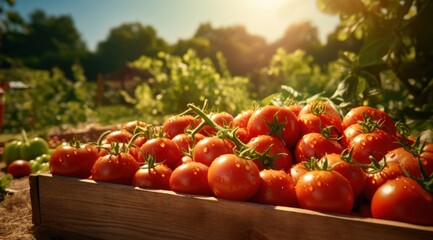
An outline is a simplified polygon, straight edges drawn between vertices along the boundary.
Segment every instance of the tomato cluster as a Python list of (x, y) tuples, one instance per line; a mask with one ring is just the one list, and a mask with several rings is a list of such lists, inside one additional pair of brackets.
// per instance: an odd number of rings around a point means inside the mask
[(188, 111), (181, 115), (169, 117), (161, 126), (152, 126), (138, 120), (126, 123), (122, 129), (102, 135), (97, 144), (77, 144), (73, 146), (61, 146), (51, 155), (50, 170), (55, 175), (85, 178), (112, 183), (132, 185), (141, 188), (170, 190), (181, 193), (202, 195), (233, 200), (302, 208), (330, 213), (351, 214), (433, 226), (433, 196), (432, 192), (433, 156), (433, 145), (399, 133), (393, 120), (386, 112), (368, 106), (356, 107), (343, 116), (327, 101), (314, 101), (303, 106), (293, 105), (284, 107), (269, 105), (253, 110), (247, 110), (234, 116), (226, 112), (216, 112), (208, 113), (192, 104), (188, 104)]

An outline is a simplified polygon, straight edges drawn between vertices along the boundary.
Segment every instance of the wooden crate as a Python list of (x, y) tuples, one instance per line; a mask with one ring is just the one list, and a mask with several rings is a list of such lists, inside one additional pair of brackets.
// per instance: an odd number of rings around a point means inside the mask
[(95, 182), (90, 180), (53, 176), (49, 174), (30, 176), (32, 208), (34, 225), (47, 229), (55, 233), (57, 238), (66, 239), (78, 238), (77, 236), (101, 239), (212, 239), (218, 240), (233, 239), (277, 240), (284, 239), (349, 239), (353, 240), (362, 239), (401, 240), (414, 239), (433, 239), (433, 227), (427, 227), (391, 221), (327, 214), (296, 208), (263, 205), (182, 194), (177, 194), (171, 191), (157, 190), (144, 190), (129, 186)]

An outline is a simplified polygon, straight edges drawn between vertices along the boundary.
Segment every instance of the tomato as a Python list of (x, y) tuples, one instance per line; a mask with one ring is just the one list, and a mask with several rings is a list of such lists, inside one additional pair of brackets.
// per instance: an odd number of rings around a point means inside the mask
[(297, 199), (295, 189), (295, 182), (291, 176), (285, 172), (281, 170), (265, 169), (260, 172), (260, 186), (256, 194), (253, 199), (255, 203), (256, 202), (264, 204), (277, 205), (282, 206), (297, 207)]
[(184, 163), (173, 170), (173, 172), (169, 180), (170, 189), (176, 192), (191, 194), (203, 195), (210, 196), (211, 192), (207, 179), (209, 167), (202, 163), (192, 161), (190, 162)]
[(236, 136), (241, 142), (245, 144), (249, 142), (250, 141), (252, 137), (250, 136), (248, 131), (247, 128), (238, 128), (236, 131)]
[(168, 190), (170, 189), (169, 182), (170, 177), (172, 173), (172, 171), (167, 165), (163, 164), (157, 164), (156, 166), (147, 168), (141, 168), (135, 173), (132, 181), (132, 185), (138, 187), (148, 189), (161, 189)]
[(198, 133), (194, 135), (194, 139), (189, 135), (184, 133), (176, 135), (172, 140), (172, 141), (178, 146), (182, 153), (189, 153), (191, 149), (195, 146), (196, 143), (205, 138), (205, 136), (199, 133)]
[(289, 169), (290, 174), (296, 183), (298, 181), (301, 176), (309, 171), (306, 167), (305, 168), (304, 162), (300, 162), (295, 164)]
[(344, 116), (343, 121), (343, 130), (351, 125), (352, 125), (365, 120), (364, 115), (366, 117), (370, 117), (374, 120), (381, 124), (380, 130), (381, 129), (390, 134), (394, 136), (396, 135), (396, 127), (394, 122), (392, 118), (385, 112), (375, 108), (367, 106), (362, 106), (353, 108)]
[(330, 128), (330, 134), (331, 137), (336, 139), (340, 137), (341, 136), (343, 132), (341, 119), (337, 119), (330, 116), (321, 114), (317, 115), (309, 113), (305, 114), (299, 115), (299, 119), (302, 135), (309, 133), (315, 132), (316, 133), (321, 133), (323, 128), (327, 128), (326, 127)]
[(91, 178), (96, 181), (106, 182), (120, 184), (130, 185), (135, 174), (139, 170), (139, 165), (138, 163), (131, 154), (123, 152), (117, 153), (111, 153), (107, 155), (98, 158), (94, 164), (92, 169), (92, 173)]
[(284, 141), (286, 147), (290, 148), (295, 145), (298, 140), (300, 136), (301, 131), (299, 121), (297, 117), (293, 112), (286, 108), (275, 106), (269, 105), (255, 111), (251, 116), (248, 122), (247, 129), (251, 137), (255, 137), (261, 135), (269, 135), (278, 137)]
[(343, 146), (348, 148), (353, 139), (354, 138), (364, 132), (363, 129), (362, 125), (358, 124), (353, 124), (346, 128), (345, 128), (343, 132), (341, 137), (340, 142), (342, 145)]
[(302, 162), (312, 157), (315, 157), (319, 159), (327, 154), (334, 153), (340, 154), (343, 150), (343, 147), (337, 141), (326, 138), (325, 136), (319, 133), (310, 133), (303, 135), (297, 144), (295, 148), (295, 156), (297, 162)]
[(387, 181), (390, 180), (394, 179), (400, 176), (403, 176), (404, 174), (400, 167), (398, 162), (388, 162), (382, 170), (374, 173), (368, 174), (367, 173), (366, 185), (365, 185), (363, 193), (365, 197), (369, 200), (371, 200), (373, 196), (377, 189)]
[(233, 126), (235, 127), (242, 128), (246, 128), (248, 124), (248, 122), (251, 116), (254, 112), (254, 110), (247, 110), (245, 111), (244, 111), (235, 116), (233, 120)]
[(55, 149), (50, 158), (49, 164), (51, 173), (55, 175), (82, 178), (88, 178), (91, 174), (92, 167), (99, 156), (98, 151), (93, 145), (89, 144), (82, 144), (79, 142), (74, 142), (73, 144), (67, 145), (61, 145)]
[(163, 124), (162, 127), (163, 132), (165, 133), (167, 138), (171, 139), (177, 135), (186, 133), (186, 130), (191, 129), (192, 129), (197, 126), (198, 122), (194, 116), (190, 115), (175, 115), (166, 119)]
[(27, 176), (31, 174), (32, 172), (31, 167), (29, 161), (23, 160), (13, 160), (7, 167), (6, 172), (10, 174), (15, 178), (19, 178)]
[(137, 127), (146, 128), (147, 124), (144, 122), (137, 120), (133, 120), (135, 121), (130, 121), (125, 123), (122, 128), (123, 129), (127, 130), (128, 132), (133, 133), (136, 131)]
[(349, 148), (354, 150), (352, 156), (355, 161), (362, 164), (367, 164), (371, 163), (370, 156), (372, 156), (377, 160), (382, 159), (389, 151), (399, 147), (400, 146), (394, 137), (382, 130), (378, 129), (371, 133), (364, 133), (360, 134), (351, 140)]
[(192, 157), (194, 161), (203, 163), (209, 167), (213, 161), (218, 157), (224, 154), (230, 154), (235, 152), (233, 150), (235, 146), (234, 143), (229, 140), (216, 137), (207, 137), (200, 141), (194, 146), (193, 151)]
[(405, 222), (422, 225), (433, 225), (433, 194), (424, 189), (415, 181), (407, 177), (400, 177), (388, 181), (378, 188), (373, 197), (371, 203), (372, 216), (375, 218), (391, 220)]
[(243, 159), (233, 154), (224, 154), (215, 159), (210, 166), (208, 172), (208, 183), (214, 195), (221, 198), (232, 200), (245, 201), (251, 199), (257, 192), (260, 186), (260, 172), (256, 164), (252, 161)]
[(122, 130), (116, 130), (109, 133), (105, 136), (105, 142), (110, 143), (117, 142), (124, 143), (128, 143), (131, 139), (133, 136), (134, 135), (130, 132), (124, 129), (120, 129)]
[(302, 110), (303, 106), (298, 104), (292, 104), (285, 107), (290, 110), (297, 116), (299, 116), (300, 111)]
[[(404, 168), (410, 175), (416, 178), (421, 178), (421, 173), (418, 164), (418, 157), (413, 154), (402, 147), (391, 150), (385, 156), (387, 163), (394, 162), (399, 162), (400, 168)], [(430, 176), (433, 172), (433, 142), (425, 145), (422, 152), (419, 157), (424, 170), (427, 176)]]
[[(156, 163), (160, 163), (163, 162), (169, 167), (173, 170), (174, 169), (181, 164), (182, 154), (181, 150), (179, 148), (171, 139), (158, 137), (160, 138), (154, 138), (147, 141), (140, 147), (146, 159), (150, 156), (153, 157)], [(141, 161), (145, 161), (142, 158)]]
[(249, 141), (247, 145), (252, 148), (259, 153), (264, 153), (269, 149), (268, 155), (270, 161), (265, 161), (255, 160), (255, 162), (259, 168), (259, 170), (272, 168), (272, 169), (288, 171), (292, 165), (292, 160), (290, 152), (287, 149), (284, 144), (279, 138), (266, 135), (260, 135), (253, 138)]
[(322, 161), (328, 161), (328, 166), (332, 166), (332, 170), (339, 172), (342, 175), (349, 181), (353, 190), (355, 197), (359, 195), (363, 192), (366, 182), (367, 175), (360, 166), (346, 162), (342, 158), (340, 154), (331, 153), (326, 155), (319, 160)]
[[(225, 127), (231, 128), (233, 124), (234, 117), (230, 114), (226, 112), (216, 112), (218, 113), (213, 113), (210, 115), (210, 119), (215, 123), (220, 126)], [(214, 127), (207, 125), (200, 129), (200, 133), (201, 133), (206, 136), (212, 136), (216, 134), (218, 132), (217, 131)]]
[(323, 115), (327, 115), (335, 120), (341, 120), (341, 116), (337, 110), (330, 104), (328, 102), (317, 100), (310, 102), (301, 109), (298, 115), (299, 117), (305, 114)]
[(299, 206), (306, 209), (331, 213), (348, 214), (351, 212), (354, 204), (354, 196), (352, 188), (348, 180), (339, 173), (332, 170), (328, 171), (324, 170), (311, 170), (300, 177), (295, 188)]

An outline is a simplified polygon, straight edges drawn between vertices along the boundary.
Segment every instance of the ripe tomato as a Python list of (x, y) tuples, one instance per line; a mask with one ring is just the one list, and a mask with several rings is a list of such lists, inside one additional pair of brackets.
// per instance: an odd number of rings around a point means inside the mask
[(27, 176), (31, 174), (32, 172), (30, 163), (26, 160), (13, 160), (7, 167), (6, 172), (10, 174), (15, 178), (19, 178)]
[(355, 161), (362, 164), (367, 164), (371, 163), (370, 156), (372, 156), (377, 160), (381, 159), (391, 150), (399, 147), (400, 146), (394, 137), (382, 130), (378, 129), (371, 133), (364, 133), (360, 134), (351, 140), (349, 148), (354, 150), (352, 156)]
[(203, 163), (209, 167), (213, 161), (218, 157), (224, 154), (228, 154), (232, 153), (235, 146), (234, 143), (229, 140), (216, 137), (207, 137), (200, 141), (194, 146), (193, 151), (192, 157), (194, 161)]
[(246, 128), (248, 124), (249, 119), (254, 112), (254, 110), (248, 110), (244, 111), (235, 116), (233, 120), (233, 126), (235, 127), (242, 128)]
[(353, 124), (344, 129), (344, 130), (341, 137), (340, 142), (342, 145), (343, 146), (347, 148), (349, 147), (351, 142), (353, 139), (354, 138), (362, 133), (363, 133), (363, 129), (362, 125), (358, 124)]
[(343, 149), (341, 145), (337, 141), (329, 139), (319, 133), (310, 133), (303, 135), (297, 144), (295, 148), (295, 156), (297, 162), (302, 162), (312, 157), (321, 158), (327, 154), (334, 153), (340, 154)]
[(352, 187), (355, 197), (359, 195), (363, 192), (366, 182), (367, 175), (360, 166), (346, 162), (342, 158), (340, 154), (331, 153), (326, 155), (319, 160), (322, 161), (328, 161), (328, 165), (333, 167), (331, 169), (338, 172), (342, 175), (349, 181)]
[(133, 120), (135, 121), (130, 121), (125, 123), (122, 128), (123, 129), (124, 129), (131, 133), (134, 133), (137, 127), (141, 127), (144, 128), (148, 125), (146, 123), (138, 120)]
[(309, 171), (306, 167), (305, 168), (304, 162), (300, 162), (295, 164), (290, 168), (290, 174), (296, 183), (298, 181), (300, 177)]
[(150, 168), (141, 168), (135, 173), (132, 181), (132, 185), (138, 187), (148, 189), (161, 189), (168, 190), (170, 189), (169, 185), (169, 181), (172, 171), (167, 165), (163, 164), (159, 164)]
[(195, 146), (196, 143), (205, 138), (204, 135), (203, 135), (199, 133), (195, 134), (194, 139), (189, 135), (184, 133), (180, 134), (179, 134), (172, 138), (172, 141), (178, 146), (182, 153), (189, 153), (191, 149)]
[[(178, 146), (174, 143), (171, 139), (158, 137), (159, 138), (154, 138), (147, 141), (143, 144), (140, 148), (146, 159), (150, 156), (153, 157), (155, 162), (158, 163), (164, 162), (165, 164), (173, 170), (182, 163), (181, 158), (182, 160), (182, 153)], [(140, 160), (145, 162), (145, 159)]]
[(209, 167), (202, 163), (191, 161), (183, 164), (174, 169), (169, 181), (169, 185), (171, 190), (182, 193), (202, 195), (211, 196), (211, 191), (207, 179)]
[(407, 177), (400, 177), (388, 181), (378, 188), (372, 199), (371, 206), (372, 216), (375, 218), (391, 220), (405, 222), (422, 225), (433, 225), (433, 194), (424, 189), (415, 181)]
[(124, 129), (120, 129), (122, 130), (117, 130), (113, 131), (106, 135), (104, 140), (105, 140), (106, 143), (120, 142), (121, 143), (128, 143), (131, 139), (133, 136), (134, 135), (130, 132)]
[(163, 124), (162, 127), (163, 132), (165, 133), (167, 138), (171, 139), (177, 135), (180, 134), (186, 133), (186, 130), (191, 129), (192, 129), (197, 126), (198, 120), (197, 122), (196, 118), (191, 115), (175, 115), (166, 119)]
[(341, 117), (339, 113), (332, 105), (327, 102), (318, 100), (311, 102), (304, 106), (303, 107), (300, 111), (298, 115), (299, 117), (305, 114), (323, 115), (327, 115), (335, 120), (341, 120)]
[(286, 108), (275, 106), (269, 105), (255, 111), (251, 116), (248, 122), (247, 129), (251, 137), (255, 137), (261, 135), (269, 135), (278, 137), (284, 141), (286, 147), (290, 148), (295, 145), (298, 140), (300, 136), (301, 131), (299, 121), (297, 117), (293, 112)]
[(260, 172), (256, 164), (252, 161), (243, 159), (233, 154), (226, 154), (220, 156), (213, 161), (208, 170), (208, 183), (214, 195), (221, 198), (233, 200), (244, 201), (251, 199), (256, 193), (260, 185)]
[(321, 133), (323, 128), (329, 127), (333, 127), (330, 131), (330, 135), (331, 137), (336, 139), (340, 137), (341, 136), (343, 132), (341, 119), (339, 119), (332, 117), (328, 115), (319, 114), (317, 115), (309, 113), (305, 114), (299, 115), (299, 120), (301, 128), (302, 135), (304, 135), (308, 133), (316, 132), (317, 133)]
[(364, 116), (373, 118), (373, 120), (378, 121), (381, 125), (381, 129), (390, 134), (394, 136), (396, 135), (396, 127), (394, 122), (392, 118), (385, 112), (375, 108), (367, 106), (362, 106), (353, 108), (344, 116), (343, 121), (343, 130), (351, 125), (352, 125), (365, 120)]
[[(399, 162), (400, 168), (404, 168), (410, 175), (416, 178), (421, 178), (421, 174), (420, 169), (418, 165), (418, 157), (413, 154), (402, 147), (391, 150), (385, 156), (387, 163), (394, 162)], [(433, 142), (425, 145), (422, 152), (419, 157), (424, 170), (427, 176), (430, 176), (433, 172)]]
[(378, 188), (386, 182), (386, 181), (391, 180), (404, 175), (404, 173), (402, 172), (398, 162), (390, 162), (385, 165), (385, 166), (381, 171), (370, 174), (367, 174), (366, 185), (365, 184), (363, 195), (369, 200), (371, 200), (374, 194)]
[(107, 155), (98, 158), (94, 164), (92, 170), (92, 179), (96, 181), (106, 182), (120, 184), (130, 185), (135, 174), (139, 170), (139, 165), (132, 155), (128, 153), (121, 152), (119, 153), (111, 153)]
[(256, 194), (253, 199), (256, 202), (264, 204), (277, 205), (282, 206), (297, 207), (297, 199), (295, 189), (295, 181), (290, 175), (285, 172), (281, 170), (265, 169), (260, 172), (260, 186)]
[(97, 148), (90, 144), (82, 144), (78, 142), (70, 145), (61, 145), (55, 149), (50, 158), (49, 166), (52, 174), (56, 175), (81, 178), (87, 178), (91, 175), (91, 171), (93, 166), (95, 162), (99, 157)]
[(253, 138), (249, 141), (247, 145), (252, 148), (259, 153), (265, 153), (269, 148), (268, 156), (274, 159), (272, 161), (268, 161), (264, 162), (259, 160), (254, 160), (260, 170), (267, 169), (271, 168), (272, 169), (288, 171), (292, 165), (292, 160), (290, 152), (287, 149), (284, 144), (279, 138), (266, 135), (260, 135)]
[(352, 188), (348, 180), (339, 173), (332, 170), (328, 171), (324, 170), (311, 170), (300, 177), (295, 188), (298, 201), (300, 207), (307, 209), (318, 211), (333, 213), (346, 214), (350, 213), (354, 204), (354, 196)]
[(300, 111), (302, 110), (303, 106), (298, 104), (292, 104), (288, 106), (285, 107), (290, 110), (297, 116), (299, 116)]
[(236, 132), (236, 136), (241, 142), (245, 144), (249, 142), (251, 140), (251, 136), (250, 136), (248, 131), (247, 128), (238, 128)]
[[(216, 112), (218, 113), (213, 113), (210, 115), (210, 119), (218, 125), (222, 127), (227, 127), (231, 128), (233, 124), (234, 117), (230, 114), (226, 112)], [(202, 128), (201, 128), (199, 132), (206, 136), (212, 136), (216, 134), (218, 132), (217, 131), (214, 127), (207, 125)]]

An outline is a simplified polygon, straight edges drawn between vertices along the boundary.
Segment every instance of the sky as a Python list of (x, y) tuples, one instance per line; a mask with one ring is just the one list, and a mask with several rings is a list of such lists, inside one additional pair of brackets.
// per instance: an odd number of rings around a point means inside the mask
[(98, 43), (106, 39), (111, 29), (119, 26), (123, 23), (139, 22), (145, 25), (151, 26), (156, 30), (158, 35), (170, 44), (174, 44), (180, 39), (191, 39), (201, 23), (211, 23), (214, 28), (226, 27), (238, 25), (244, 26), (248, 33), (264, 37), (269, 44), (281, 37), (289, 26), (295, 23), (310, 20), (314, 26), (318, 27), (320, 40), (325, 43), (327, 34), (333, 31), (339, 21), (338, 17), (321, 12), (316, 5), (316, 0), (123, 0), (17, 0), (13, 8), (26, 18), (36, 9), (41, 9), (49, 16), (67, 15), (71, 16), (78, 31), (90, 50), (95, 50)]

